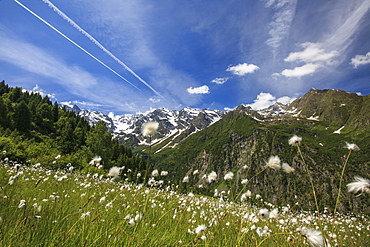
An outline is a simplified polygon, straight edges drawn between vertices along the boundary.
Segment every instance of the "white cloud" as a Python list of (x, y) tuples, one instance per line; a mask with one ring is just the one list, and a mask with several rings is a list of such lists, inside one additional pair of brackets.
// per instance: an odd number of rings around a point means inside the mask
[(278, 99), (270, 93), (267, 93), (261, 92), (254, 101), (254, 103), (250, 104), (247, 105), (251, 107), (252, 107), (253, 110), (259, 110), (264, 109), (272, 105), (277, 102), (283, 103), (284, 104), (288, 104), (292, 102), (295, 98), (292, 98), (288, 96), (283, 96), (279, 98)]
[(322, 48), (320, 43), (315, 43), (308, 42), (300, 44), (300, 46), (305, 49), (303, 51), (295, 52), (290, 53), (287, 58), (284, 59), (284, 61), (289, 62), (305, 62), (309, 63), (314, 62), (325, 62), (329, 64), (333, 58), (338, 56), (340, 54), (336, 51), (333, 51), (327, 52)]
[(223, 84), (230, 78), (226, 77), (224, 78), (216, 78), (211, 81), (213, 83), (219, 84)]
[(196, 87), (197, 88), (189, 87), (187, 90), (187, 92), (190, 94), (208, 94), (210, 93), (209, 88), (207, 85), (202, 85), (204, 86)]
[[(322, 65), (310, 63), (308, 63), (300, 67), (296, 67), (293, 69), (286, 69), (281, 72), (281, 76), (282, 75), (286, 77), (300, 77), (314, 73)], [(273, 76), (277, 74), (275, 73), (274, 73)]]
[(243, 76), (250, 73), (254, 73), (255, 71), (259, 69), (259, 67), (257, 65), (244, 63), (243, 64), (239, 64), (235, 66), (231, 66), (225, 71), (229, 71), (234, 74), (239, 76)]
[(354, 68), (356, 68), (361, 65), (365, 65), (370, 63), (370, 52), (369, 52), (365, 55), (357, 55), (353, 58), (351, 59), (351, 63), (349, 64), (352, 64)]
[(278, 102), (279, 102), (283, 104), (288, 104), (292, 102), (292, 101), (296, 99), (294, 96), (293, 98), (288, 96), (284, 96), (279, 98), (275, 101)]
[(322, 43), (316, 43), (306, 42), (299, 45), (304, 49), (301, 51), (296, 52), (292, 52), (283, 60), (286, 62), (302, 62), (306, 64), (296, 67), (292, 69), (285, 69), (280, 73), (273, 73), (272, 76), (273, 78), (277, 79), (278, 76), (293, 77), (301, 77), (307, 75), (312, 74), (316, 72), (318, 68), (325, 66), (332, 66), (337, 64), (334, 58), (339, 56), (339, 52), (334, 50), (329, 52), (322, 48)]
[(91, 102), (84, 101), (80, 101), (77, 100), (73, 101), (65, 101), (60, 103), (60, 104), (65, 105), (72, 107), (74, 105), (82, 106), (87, 107), (103, 107), (104, 105)]
[(51, 99), (56, 99), (56, 97), (54, 93), (52, 94), (50, 94), (46, 93), (46, 91), (40, 88), (38, 84), (36, 84), (34, 88), (31, 90), (26, 90), (26, 91), (39, 94), (39, 95), (43, 97), (47, 96)]

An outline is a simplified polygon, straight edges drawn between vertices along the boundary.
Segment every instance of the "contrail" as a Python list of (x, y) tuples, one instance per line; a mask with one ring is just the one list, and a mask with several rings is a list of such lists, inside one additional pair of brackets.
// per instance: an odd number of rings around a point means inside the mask
[(48, 4), (50, 8), (51, 8), (64, 19), (89, 39), (96, 45), (113, 59), (121, 65), (141, 82), (150, 89), (156, 94), (164, 99), (166, 99), (150, 85), (144, 80), (139, 76), (131, 69), (124, 63), (108, 50), (100, 43), (93, 37), (76, 23), (64, 13), (48, 0), (41, 0), (45, 3)]
[(70, 42), (83, 51), (98, 62), (115, 74), (125, 81), (129, 83), (130, 85), (134, 87), (138, 90), (141, 91), (141, 90), (125, 78), (111, 68), (93, 55), (86, 50), (68, 37), (60, 31), (46, 21), (28, 8), (17, 0), (13, 0), (30, 13), (43, 22)]

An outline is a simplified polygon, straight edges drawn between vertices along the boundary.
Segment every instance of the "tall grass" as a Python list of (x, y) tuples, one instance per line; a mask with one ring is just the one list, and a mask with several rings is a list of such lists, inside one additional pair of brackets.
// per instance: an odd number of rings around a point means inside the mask
[(356, 217), (337, 213), (335, 219), (327, 211), (319, 215), (308, 213), (291, 211), (289, 206), (279, 208), (258, 198), (262, 207), (251, 206), (250, 201), (240, 204), (192, 194), (184, 195), (171, 190), (169, 186), (159, 185), (155, 187), (115, 182), (104, 178), (100, 179), (64, 171), (52, 171), (37, 167), (29, 167), (0, 164), (0, 242), (2, 246), (308, 246), (309, 234), (304, 235), (302, 228), (317, 229), (321, 224), (332, 246), (367, 246), (370, 239), (369, 227), (370, 221), (368, 217)]

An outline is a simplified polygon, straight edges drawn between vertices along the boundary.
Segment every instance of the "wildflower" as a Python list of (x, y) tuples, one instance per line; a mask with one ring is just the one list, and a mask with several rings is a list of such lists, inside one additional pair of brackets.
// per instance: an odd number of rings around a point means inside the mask
[(58, 155), (54, 158), (57, 159), (58, 159), (62, 156), (60, 155)]
[(199, 170), (194, 170), (193, 173), (193, 175), (195, 175), (199, 173)]
[(232, 180), (234, 176), (233, 172), (228, 172), (224, 177), (225, 180)]
[(266, 166), (267, 166), (275, 170), (277, 170), (281, 168), (280, 162), (281, 162), (279, 157), (277, 156), (271, 156), (267, 162), (266, 161)]
[(348, 192), (352, 192), (357, 193), (361, 191), (361, 193), (357, 196), (360, 196), (363, 192), (370, 193), (370, 180), (357, 176), (354, 177), (355, 181), (348, 184), (347, 183)]
[(153, 177), (157, 177), (159, 174), (158, 170), (156, 169), (154, 170), (153, 170), (151, 174)]
[(22, 208), (24, 205), (25, 207), (26, 201), (27, 200), (20, 200), (20, 202), (18, 206), (18, 208)]
[(132, 226), (136, 223), (135, 222), (134, 218), (131, 218), (130, 220), (129, 218), (128, 225)]
[(148, 122), (144, 124), (142, 128), (142, 132), (143, 136), (150, 136), (150, 137), (154, 135), (156, 132), (159, 126), (159, 123), (157, 122)]
[(311, 229), (307, 228), (303, 227), (305, 228), (301, 228), (300, 231), (305, 238), (306, 236), (306, 238), (311, 245), (313, 247), (330, 247), (330, 245), (324, 237), (323, 237), (321, 232)]
[(200, 239), (204, 241), (206, 240), (206, 236), (204, 235), (202, 235)]
[(168, 174), (168, 172), (166, 171), (161, 171), (161, 174), (159, 175), (163, 176), (167, 176)]
[(353, 143), (351, 144), (346, 142), (346, 147), (344, 147), (351, 151), (357, 151), (361, 149), (357, 146), (357, 145)]
[(37, 204), (38, 203), (36, 203), (32, 205), (37, 212), (40, 212), (42, 208), (42, 206)]
[(266, 217), (264, 218), (269, 218), (270, 214), (268, 209), (264, 208), (265, 209), (260, 209), (258, 214), (261, 216)]
[(270, 235), (270, 231), (268, 227), (266, 225), (264, 228), (258, 227), (256, 230), (257, 234), (261, 237)]
[(186, 175), (183, 179), (183, 183), (188, 183), (189, 181), (189, 177), (187, 176)]
[(81, 216), (81, 219), (83, 219), (89, 216), (90, 216), (90, 212), (85, 212), (87, 213), (83, 213)]
[(99, 165), (102, 158), (100, 156), (97, 156), (93, 157), (93, 158), (89, 163), (90, 165), (94, 165), (98, 166)]
[(296, 135), (295, 135), (289, 139), (289, 145), (296, 146), (298, 146), (302, 140), (302, 137), (300, 137)]
[(292, 173), (296, 170), (287, 163), (283, 163), (282, 166), (282, 170), (283, 168), (284, 172), (288, 173)]
[(106, 199), (106, 197), (104, 196), (101, 198), (100, 198), (99, 202), (100, 204), (104, 202)]
[(215, 171), (212, 171), (207, 177), (208, 182), (210, 183), (216, 180), (217, 179), (217, 175)]
[(269, 216), (271, 217), (269, 218), (278, 218), (278, 214), (279, 216), (278, 212), (278, 208), (276, 208), (271, 211)]
[(108, 175), (110, 177), (118, 178), (120, 174), (121, 170), (122, 169), (116, 166), (114, 166), (110, 168)]
[(247, 184), (248, 183), (248, 179), (242, 179), (241, 184)]
[(198, 225), (198, 227), (194, 230), (196, 234), (199, 234), (207, 229), (208, 228), (204, 225)]

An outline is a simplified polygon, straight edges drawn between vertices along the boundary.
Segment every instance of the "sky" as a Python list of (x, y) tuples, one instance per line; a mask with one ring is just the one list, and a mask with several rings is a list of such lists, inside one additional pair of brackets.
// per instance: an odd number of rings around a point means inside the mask
[(339, 89), (363, 95), (370, 94), (370, 0), (188, 0), (184, 1), (162, 0), (50, 0), (0, 0), (0, 80), (13, 87), (17, 86), (29, 91), (38, 92), (60, 103), (76, 104), (81, 108), (116, 114), (133, 114), (163, 107), (173, 110), (180, 110), (186, 107), (223, 110), (232, 109), (241, 104), (249, 105), (254, 109), (262, 109), (276, 102), (288, 103), (304, 94), (312, 88), (321, 89)]

